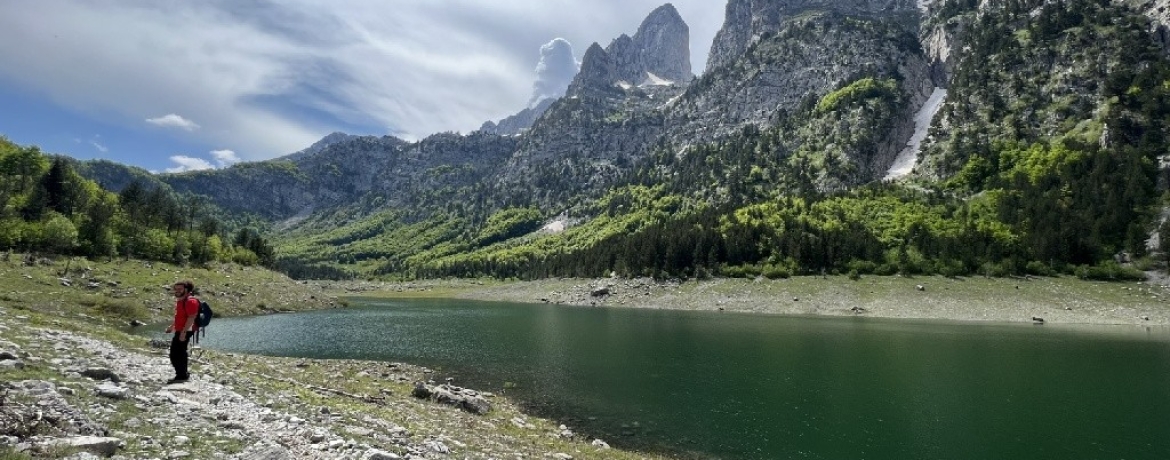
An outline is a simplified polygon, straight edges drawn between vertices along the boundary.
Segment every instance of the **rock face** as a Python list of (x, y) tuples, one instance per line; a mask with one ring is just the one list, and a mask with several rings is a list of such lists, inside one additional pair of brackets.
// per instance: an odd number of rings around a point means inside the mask
[(1124, 2), (1140, 11), (1151, 19), (1151, 33), (1156, 41), (1161, 45), (1163, 50), (1170, 55), (1170, 0), (1114, 0)]
[(730, 0), (727, 5), (724, 25), (716, 36), (709, 54), (708, 69), (714, 69), (729, 64), (745, 53), (751, 45), (760, 40), (765, 35), (777, 32), (788, 21), (808, 12), (840, 12), (855, 16), (880, 17), (884, 18), (899, 17), (907, 19), (912, 23), (916, 19), (919, 12), (917, 0)]
[(603, 89), (620, 83), (637, 86), (655, 78), (684, 84), (692, 79), (689, 48), (689, 28), (673, 6), (668, 3), (654, 10), (642, 23), (633, 37), (623, 34), (603, 50), (596, 42), (588, 50), (583, 58), (581, 70), (569, 89), (569, 94), (577, 94), (588, 89)]
[(683, 20), (673, 5), (668, 3), (656, 9), (645, 19), (632, 39), (632, 47), (628, 50), (632, 55), (618, 59), (622, 61), (631, 61), (631, 65), (622, 65), (617, 68), (618, 76), (632, 84), (640, 84), (645, 78), (645, 72), (652, 73), (661, 78), (677, 82), (686, 82), (693, 78), (689, 49), (690, 39), (688, 26)]
[(557, 100), (553, 98), (545, 98), (536, 103), (533, 107), (527, 108), (516, 114), (503, 119), (498, 122), (487, 121), (480, 127), (479, 131), (485, 133), (506, 136), (518, 135), (529, 129), (539, 117), (543, 115), (547, 110)]

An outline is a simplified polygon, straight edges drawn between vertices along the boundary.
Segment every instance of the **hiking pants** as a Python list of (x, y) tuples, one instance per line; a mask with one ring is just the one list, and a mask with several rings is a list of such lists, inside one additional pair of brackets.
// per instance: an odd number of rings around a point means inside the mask
[(169, 356), (171, 363), (175, 370), (175, 374), (176, 378), (189, 378), (188, 365), (188, 345), (192, 338), (190, 332), (186, 341), (179, 341), (179, 333), (175, 332), (171, 343)]

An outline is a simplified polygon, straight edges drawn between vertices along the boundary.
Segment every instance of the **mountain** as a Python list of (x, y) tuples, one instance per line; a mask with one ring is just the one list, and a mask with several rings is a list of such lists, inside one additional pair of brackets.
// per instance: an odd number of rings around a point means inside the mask
[(323, 150), (332, 145), (358, 138), (361, 136), (352, 135), (340, 132), (334, 132), (327, 135), (307, 148), (297, 152), (287, 155), (283, 159), (292, 161), (309, 156), (313, 155)]
[(281, 222), (282, 267), (299, 276), (346, 273), (356, 276), (593, 276), (605, 273), (688, 276), (819, 272), (988, 274), (1065, 272), (1094, 278), (1118, 273), (1104, 264), (1122, 251), (1145, 256), (1145, 238), (1161, 229), (1156, 210), (1169, 180), (1157, 165), (1166, 152), (1170, 103), (1165, 0), (840, 0), (730, 0), (703, 76), (691, 76), (688, 27), (669, 3), (651, 12), (633, 35), (589, 47), (562, 98), (534, 98), (535, 107), (470, 135), (438, 134), (413, 144), (393, 138), (335, 136), (290, 157), (213, 171), (157, 176), (179, 193), (201, 194), (221, 208)]

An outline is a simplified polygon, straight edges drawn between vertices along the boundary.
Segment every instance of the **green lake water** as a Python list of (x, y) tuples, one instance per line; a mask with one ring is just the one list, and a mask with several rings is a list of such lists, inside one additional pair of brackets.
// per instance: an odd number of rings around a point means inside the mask
[(657, 451), (690, 458), (768, 459), (1170, 459), (1170, 332), (1167, 328), (1001, 325), (850, 318), (809, 318), (703, 312), (594, 308), (441, 300), (352, 300), (350, 309), (215, 320), (201, 344), (211, 348), (268, 355), (401, 361), (437, 368), (436, 380), (453, 376), (457, 385), (505, 394), (533, 413), (563, 421), (577, 432), (599, 437), (616, 446)]

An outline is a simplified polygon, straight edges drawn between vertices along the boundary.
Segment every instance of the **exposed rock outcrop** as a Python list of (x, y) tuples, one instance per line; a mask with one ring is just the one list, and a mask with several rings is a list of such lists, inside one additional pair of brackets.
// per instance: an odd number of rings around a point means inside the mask
[(730, 0), (727, 5), (724, 25), (715, 38), (709, 54), (708, 69), (716, 69), (735, 61), (764, 36), (776, 33), (789, 21), (809, 12), (838, 12), (854, 16), (881, 17), (887, 20), (905, 21), (910, 31), (915, 28), (919, 12), (917, 0)]
[(689, 82), (692, 77), (689, 48), (689, 28), (673, 6), (669, 3), (654, 10), (642, 23), (633, 37), (623, 34), (604, 49), (594, 43), (583, 57), (581, 70), (569, 89), (568, 95), (577, 95), (590, 89), (602, 89), (621, 83), (632, 86), (640, 85), (649, 79), (657, 78), (680, 83)]

